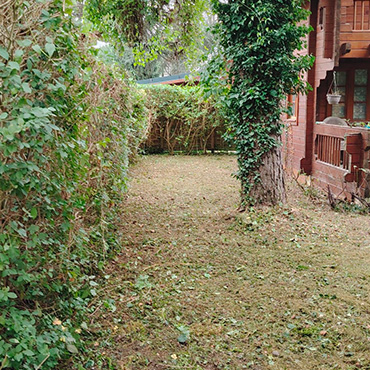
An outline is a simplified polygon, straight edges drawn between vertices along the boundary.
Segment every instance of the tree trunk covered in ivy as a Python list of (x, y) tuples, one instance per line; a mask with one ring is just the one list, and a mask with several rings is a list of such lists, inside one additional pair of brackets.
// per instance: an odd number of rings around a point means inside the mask
[[(282, 162), (282, 150), (280, 145), (278, 145), (273, 147), (270, 151), (265, 154), (263, 161), (258, 171), (259, 173), (259, 183), (252, 187), (249, 194), (243, 194), (242, 198), (245, 199), (249, 196), (253, 199), (259, 200), (260, 198), (266, 204), (274, 204), (278, 202), (284, 203), (286, 199), (285, 189), (284, 174)], [(246, 188), (248, 184), (242, 184), (242, 189)], [(280, 139), (276, 137), (276, 142), (280, 141)]]
[[(307, 35), (309, 28), (299, 23), (308, 18), (309, 12), (304, 9), (302, 0), (229, 0), (228, 2), (213, 0), (213, 6), (219, 20), (216, 30), (219, 36), (220, 46), (208, 70), (205, 80), (209, 87), (209, 93), (220, 95), (229, 129), (229, 137), (236, 147), (239, 167), (237, 175), (242, 185), (242, 207), (258, 203), (273, 204), (285, 201), (285, 192), (281, 153), (281, 115), (286, 110), (285, 103), (287, 94), (295, 94), (307, 91), (307, 83), (301, 79), (302, 73), (310, 68), (313, 60), (310, 56), (300, 56), (294, 53), (304, 47), (303, 38)], [(213, 78), (218, 71), (218, 78)]]

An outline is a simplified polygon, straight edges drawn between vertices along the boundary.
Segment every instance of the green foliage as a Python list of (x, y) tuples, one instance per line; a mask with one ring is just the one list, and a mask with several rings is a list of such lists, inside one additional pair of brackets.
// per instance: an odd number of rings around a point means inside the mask
[(205, 151), (207, 143), (214, 132), (223, 132), (223, 120), (212, 98), (208, 99), (204, 99), (202, 88), (195, 86), (151, 85), (144, 88), (146, 99), (146, 104), (149, 114), (150, 120), (149, 125), (150, 131), (146, 147), (148, 151), (155, 150), (158, 139), (165, 144), (166, 149), (172, 154), (177, 150), (182, 151), (188, 154), (200, 150)]
[(216, 30), (220, 40), (219, 49), (204, 77), (210, 94), (217, 94), (223, 104), (225, 117), (230, 130), (229, 138), (237, 147), (239, 170), (237, 176), (242, 181), (242, 200), (246, 203), (255, 203), (250, 193), (259, 181), (259, 170), (264, 158), (278, 143), (281, 132), (280, 118), (283, 111), (286, 94), (293, 94), (306, 91), (307, 85), (301, 78), (302, 72), (308, 70), (312, 64), (313, 57), (296, 55), (296, 50), (302, 50), (305, 44), (303, 40), (310, 29), (300, 22), (308, 18), (309, 12), (303, 8), (302, 0), (256, 0), (243, 0), (223, 2), (213, 0), (213, 7), (219, 19)]
[(144, 66), (151, 61), (161, 58), (161, 62), (165, 64), (168, 60), (183, 65), (186, 57), (196, 59), (205, 48), (199, 48), (205, 35), (204, 13), (209, 11), (209, 0), (179, 0), (174, 2), (169, 0), (155, 0), (151, 1), (139, 0), (104, 0), (88, 0), (85, 5), (85, 17), (91, 22), (91, 26), (102, 32), (108, 42), (118, 44), (122, 50), (129, 47), (133, 54), (135, 61), (133, 67)]
[(190, 339), (190, 330), (187, 326), (181, 325), (179, 325), (175, 328), (177, 328), (180, 333), (180, 334), (177, 339), (177, 341), (181, 344), (186, 344)]
[(92, 298), (98, 294), (99, 278), (105, 261), (118, 245), (114, 223), (118, 215), (119, 206), (126, 183), (126, 172), (130, 156), (134, 155), (145, 131), (144, 108), (140, 92), (116, 78), (113, 72), (97, 64), (89, 52), (79, 42), (79, 31), (74, 24), (68, 2), (59, 0), (39, 1), (12, 1), (2, 6), (5, 37), (0, 39), (0, 182), (0, 369), (53, 369), (61, 360), (77, 355), (83, 343), (83, 335), (88, 326), (84, 322)]
[(136, 64), (133, 49), (127, 46), (124, 47), (124, 51), (120, 54), (117, 50), (113, 45), (106, 45), (99, 49), (97, 55), (104, 63), (109, 65), (114, 64), (118, 65), (123, 68), (128, 72), (130, 76), (136, 80), (141, 80), (159, 77), (163, 69), (163, 65), (158, 59), (147, 62), (144, 66)]

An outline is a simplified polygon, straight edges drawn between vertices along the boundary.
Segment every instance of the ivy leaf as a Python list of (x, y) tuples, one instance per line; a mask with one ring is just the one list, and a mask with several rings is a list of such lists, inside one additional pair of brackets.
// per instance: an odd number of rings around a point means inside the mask
[(92, 27), (92, 23), (90, 22), (84, 22), (83, 26), (82, 27), (82, 33), (86, 34), (90, 32)]
[(189, 328), (183, 325), (181, 325), (176, 328), (180, 331), (180, 334), (177, 339), (177, 341), (181, 344), (185, 344), (189, 341), (190, 337), (190, 333)]
[(20, 67), (19, 63), (12, 61), (8, 63), (8, 67), (9, 67), (13, 70), (18, 70), (19, 72), (20, 68)]
[(20, 49), (18, 49), (15, 51), (14, 58), (17, 60), (21, 59), (22, 55), (23, 57), (24, 51)]
[(42, 51), (41, 47), (38, 45), (34, 45), (32, 48), (34, 51), (40, 54)]
[(53, 55), (56, 49), (54, 44), (52, 43), (47, 43), (45, 46), (45, 50), (46, 50), (50, 58)]
[(38, 213), (36, 208), (32, 208), (30, 213), (32, 218), (34, 219), (36, 218)]
[(17, 362), (20, 362), (23, 358), (24, 357), (22, 353), (19, 353), (15, 355), (14, 358)]
[(69, 352), (76, 354), (78, 353), (78, 350), (76, 346), (72, 344), (67, 344), (67, 346), (66, 347)]
[(0, 129), (0, 132), (6, 140), (10, 140), (10, 141), (14, 139), (15, 135), (16, 134), (22, 131), (22, 126), (16, 124), (16, 123), (13, 122), (8, 126)]
[(22, 87), (24, 92), (30, 94), (32, 93), (32, 91), (29, 84), (27, 83), (22, 83)]
[(8, 113), (6, 112), (2, 112), (0, 115), (0, 119), (2, 120), (7, 118), (8, 117)]
[(20, 227), (17, 231), (19, 235), (25, 238), (27, 237), (27, 233), (25, 229), (21, 228)]
[(187, 340), (188, 342), (189, 336), (187, 336), (187, 335), (183, 333), (184, 334), (180, 334), (177, 339), (180, 344), (186, 344)]
[(81, 324), (81, 328), (85, 330), (88, 330), (88, 326), (87, 326), (86, 322), (82, 322)]
[(24, 39), (26, 40), (17, 40), (17, 44), (22, 47), (29, 47), (32, 43), (33, 42), (29, 39)]
[(10, 59), (9, 58), (9, 54), (6, 49), (5, 49), (2, 47), (0, 47), (0, 56), (6, 60)]
[(50, 108), (44, 108), (36, 107), (31, 109), (30, 113), (39, 118), (45, 117), (49, 116), (51, 112)]
[(137, 279), (135, 283), (135, 288), (136, 288), (140, 290), (147, 288), (151, 288), (152, 286), (152, 284), (148, 281), (149, 277), (148, 275), (140, 275)]
[(23, 354), (27, 356), (34, 356), (35, 354), (35, 353), (28, 349), (24, 351), (23, 350)]

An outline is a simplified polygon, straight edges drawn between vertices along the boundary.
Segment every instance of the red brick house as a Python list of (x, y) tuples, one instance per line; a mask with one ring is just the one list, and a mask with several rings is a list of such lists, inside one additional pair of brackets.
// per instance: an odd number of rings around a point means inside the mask
[[(334, 193), (350, 192), (360, 188), (363, 196), (369, 193), (368, 175), (370, 164), (370, 130), (366, 128), (350, 127), (354, 125), (364, 125), (370, 121), (370, 0), (312, 0), (309, 4), (311, 15), (309, 21), (314, 30), (308, 37), (308, 53), (316, 56), (315, 66), (307, 73), (307, 79), (313, 89), (307, 96), (290, 97), (295, 114), (287, 119), (285, 138), (285, 164), (288, 170), (301, 171), (313, 177), (323, 188), (329, 185)], [(328, 104), (326, 97), (333, 83), (335, 70), (335, 79), (341, 98), (340, 103), (335, 105)], [(332, 125), (322, 121), (331, 116), (346, 120), (351, 126)]]

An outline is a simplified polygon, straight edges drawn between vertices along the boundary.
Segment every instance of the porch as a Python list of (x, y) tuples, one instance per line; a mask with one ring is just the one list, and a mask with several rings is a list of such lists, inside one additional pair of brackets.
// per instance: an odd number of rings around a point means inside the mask
[(333, 193), (338, 196), (340, 194), (350, 199), (352, 193), (356, 193), (367, 198), (370, 194), (370, 173), (369, 169), (370, 161), (370, 130), (365, 128), (342, 126), (335, 125), (319, 122), (314, 125), (314, 147), (312, 165), (312, 176), (321, 187), (326, 189), (329, 184)]

